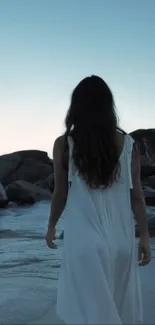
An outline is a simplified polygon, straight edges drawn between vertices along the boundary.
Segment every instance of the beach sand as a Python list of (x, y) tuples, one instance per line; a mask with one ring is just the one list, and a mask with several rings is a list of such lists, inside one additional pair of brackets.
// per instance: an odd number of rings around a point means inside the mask
[[(1, 290), (0, 295), (1, 296), (0, 303), (0, 324), (41, 324), (63, 324), (56, 315), (56, 282), (53, 282), (48, 279), (28, 278), (24, 280), (23, 278), (14, 278), (6, 279), (0, 278), (0, 286)], [(155, 324), (155, 283), (154, 279), (155, 273), (155, 252), (153, 249), (152, 258), (152, 262), (147, 266), (140, 268), (140, 274), (142, 286), (142, 291), (144, 307), (144, 324)]]

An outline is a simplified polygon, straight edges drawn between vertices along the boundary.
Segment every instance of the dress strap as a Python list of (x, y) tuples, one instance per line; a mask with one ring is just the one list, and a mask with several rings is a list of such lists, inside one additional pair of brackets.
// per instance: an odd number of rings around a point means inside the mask
[(129, 135), (127, 135), (126, 138), (126, 142), (127, 158), (127, 165), (128, 177), (130, 189), (132, 189), (133, 188), (132, 177), (131, 165), (132, 161), (132, 154), (134, 142), (135, 142), (133, 138)]
[(73, 142), (71, 137), (69, 135), (68, 140), (69, 156), (69, 160), (68, 167), (69, 165), (68, 172), (68, 181), (69, 183), (72, 182), (73, 170), (73, 162), (72, 158), (73, 152)]

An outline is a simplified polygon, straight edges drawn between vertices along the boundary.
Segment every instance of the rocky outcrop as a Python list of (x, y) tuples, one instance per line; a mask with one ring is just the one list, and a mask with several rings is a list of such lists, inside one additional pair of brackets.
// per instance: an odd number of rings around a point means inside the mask
[(22, 163), (22, 159), (19, 153), (18, 152), (16, 153), (8, 154), (0, 156), (0, 179), (1, 183), (5, 186), (5, 185), (9, 184), (11, 178), (13, 173), (17, 170), (18, 170), (18, 168), (21, 164)]
[(64, 230), (62, 230), (60, 234), (58, 239), (63, 240), (64, 238)]
[[(30, 197), (29, 201), (34, 201), (34, 197), (39, 197), (39, 196), (33, 196), (33, 200), (31, 193), (31, 185), (33, 184), (37, 190), (42, 189), (51, 194), (54, 188), (53, 169), (53, 162), (48, 156), (46, 152), (37, 150), (28, 150), (24, 151), (21, 151), (6, 155), (0, 156), (0, 181), (7, 190), (14, 187), (20, 181), (24, 181), (30, 184), (28, 188), (27, 184), (27, 191), (30, 190)], [(139, 146), (141, 157), (141, 178), (147, 205), (151, 205), (155, 206), (155, 139), (155, 129), (148, 129), (150, 130), (140, 129), (142, 130), (137, 130), (131, 133), (131, 135), (135, 140)], [(15, 202), (18, 201), (17, 195), (14, 195)], [(12, 198), (13, 194), (11, 194), (10, 200)], [(27, 193), (25, 199), (27, 202)], [(41, 194), (39, 198), (43, 198)]]
[[(42, 151), (36, 150), (27, 150), (25, 151), (21, 151), (5, 155), (0, 156), (0, 180), (3, 185), (6, 189), (7, 194), (9, 194), (8, 199), (15, 202), (22, 204), (28, 203), (32, 203), (37, 200), (51, 197), (51, 193), (53, 190), (53, 161), (48, 157), (47, 153)], [(26, 183), (21, 183), (22, 180)], [(38, 194), (33, 195), (37, 192)], [(33, 188), (32, 183), (34, 186)]]
[(155, 206), (155, 190), (150, 187), (146, 186), (143, 187), (144, 192), (145, 200), (147, 206)]
[(132, 138), (133, 137), (137, 144), (139, 148), (141, 157), (141, 178), (145, 196), (146, 204), (151, 206), (155, 206), (155, 154), (155, 129), (141, 129), (135, 131), (131, 133)]
[(21, 151), (5, 155), (0, 156), (0, 180), (3, 185), (6, 186), (12, 182), (13, 181), (20, 180), (24, 180), (33, 183), (37, 182), (38, 180), (42, 180), (46, 178), (52, 173), (53, 173), (53, 162), (48, 156), (46, 152), (44, 152), (36, 150), (29, 150), (27, 151)]
[(2, 184), (0, 182), (0, 208), (5, 208), (8, 204), (8, 199), (4, 188)]
[(155, 175), (155, 129), (139, 129), (141, 130), (137, 130), (131, 133), (131, 135), (134, 139), (138, 145), (141, 155), (141, 174), (142, 180), (144, 180), (149, 176)]
[(146, 177), (145, 177), (143, 181), (143, 184), (155, 190), (155, 175), (150, 176)]
[(6, 192), (2, 184), (0, 182), (0, 200), (7, 200), (7, 197)]
[(16, 181), (14, 182), (13, 182), (6, 187), (6, 191), (9, 201), (15, 202), (20, 205), (28, 204), (32, 204), (38, 201), (45, 200), (49, 200), (51, 199), (51, 195), (48, 191), (37, 186), (33, 184), (31, 184), (25, 181)]
[(54, 188), (54, 175), (52, 174), (50, 174), (46, 179), (42, 180), (39, 181), (34, 184), (36, 185), (47, 190), (51, 192), (53, 192)]
[[(147, 207), (147, 216), (148, 220), (149, 232), (151, 237), (155, 237), (155, 208), (153, 207)], [(140, 233), (137, 224), (136, 227), (136, 236), (138, 237)]]

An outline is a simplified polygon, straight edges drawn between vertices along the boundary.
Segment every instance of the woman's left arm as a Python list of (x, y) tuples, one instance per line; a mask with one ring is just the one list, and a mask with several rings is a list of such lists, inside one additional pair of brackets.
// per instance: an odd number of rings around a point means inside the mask
[[(65, 207), (67, 199), (68, 191), (68, 170), (63, 167), (62, 158), (64, 151), (65, 146), (64, 142), (64, 138), (63, 136), (58, 138), (55, 142), (53, 150), (54, 172), (54, 192), (53, 192), (51, 208), (48, 227), (48, 231), (46, 235), (46, 239), (48, 246), (52, 247), (52, 239), (54, 239), (55, 231), (55, 227)], [(50, 239), (50, 244), (49, 241), (49, 237)]]

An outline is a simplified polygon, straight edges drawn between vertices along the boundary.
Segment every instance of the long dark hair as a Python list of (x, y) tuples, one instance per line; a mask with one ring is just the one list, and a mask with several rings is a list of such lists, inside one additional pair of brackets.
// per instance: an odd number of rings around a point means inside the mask
[(92, 76), (84, 79), (77, 85), (72, 94), (70, 107), (67, 114), (65, 122), (66, 126), (65, 138), (71, 136), (74, 144), (73, 155), (73, 161), (81, 176), (90, 188), (98, 188), (102, 186), (107, 187), (111, 185), (116, 179), (120, 168), (119, 164), (118, 149), (116, 143), (117, 119), (114, 100), (112, 93), (105, 81), (97, 76)]

